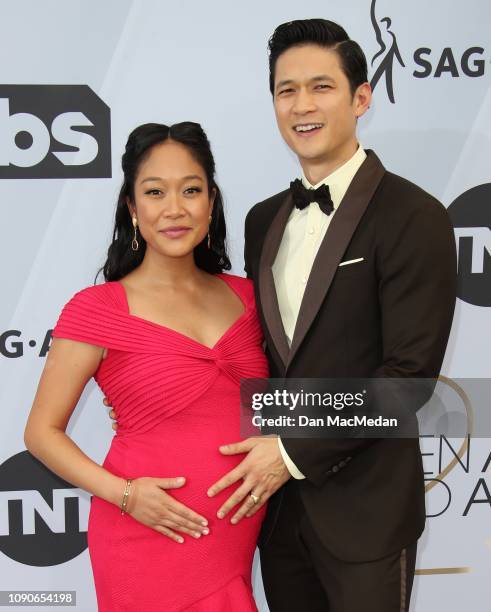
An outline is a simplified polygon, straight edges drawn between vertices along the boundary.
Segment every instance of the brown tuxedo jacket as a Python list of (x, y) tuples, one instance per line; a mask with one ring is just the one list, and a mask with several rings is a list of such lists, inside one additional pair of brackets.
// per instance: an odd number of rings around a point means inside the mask
[[(287, 190), (255, 205), (248, 213), (245, 225), (245, 262), (247, 275), (254, 280), (258, 309), (265, 336), (271, 377), (317, 378), (438, 377), (451, 327), (456, 295), (456, 259), (454, 235), (446, 210), (437, 200), (412, 183), (387, 171), (373, 151), (367, 151), (367, 158), (359, 169), (329, 226), (316, 258), (305, 290), (291, 347), (287, 343), (277, 301), (272, 268), (293, 203)], [(343, 560), (363, 562), (384, 557), (417, 540), (425, 523), (424, 480), (418, 439), (316, 439), (282, 438), (285, 450), (307, 479), (295, 481), (310, 520), (319, 538), (333, 555)], [(265, 545), (273, 530), (284, 492), (280, 490), (271, 498), (259, 545)], [(339, 262), (362, 258), (363, 262), (339, 267)]]

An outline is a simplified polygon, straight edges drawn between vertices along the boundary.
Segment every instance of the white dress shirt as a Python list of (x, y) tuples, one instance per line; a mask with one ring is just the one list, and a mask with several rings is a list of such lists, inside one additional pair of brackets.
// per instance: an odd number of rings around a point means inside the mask
[[(294, 207), (287, 222), (280, 246), (272, 269), (281, 317), (289, 346), (291, 346), (298, 315), (306, 286), (318, 250), (325, 236), (327, 229), (353, 178), (367, 156), (360, 145), (355, 154), (344, 164), (316, 185), (312, 185), (302, 173), (302, 182), (306, 188), (315, 189), (324, 184), (328, 185), (334, 209), (329, 216), (322, 212), (317, 203), (313, 202), (301, 211)], [(280, 437), (278, 442), (282, 457), (289, 471), (294, 478), (301, 479), (306, 478), (295, 465), (286, 452)]]

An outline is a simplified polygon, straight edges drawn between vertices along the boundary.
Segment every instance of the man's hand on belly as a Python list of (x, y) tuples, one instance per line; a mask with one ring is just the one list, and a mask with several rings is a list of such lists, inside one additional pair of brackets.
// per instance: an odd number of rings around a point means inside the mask
[(291, 476), (283, 460), (276, 437), (254, 437), (237, 443), (221, 446), (219, 450), (222, 454), (232, 455), (248, 453), (242, 462), (210, 487), (207, 494), (212, 497), (233, 484), (242, 479), (243, 483), (227, 500), (221, 507), (217, 514), (218, 518), (223, 518), (237, 505), (244, 502), (231, 519), (231, 523), (236, 524), (245, 516), (249, 517), (255, 514), (264, 504)]
[(118, 426), (117, 420), (117, 416), (115, 412), (110, 404), (108, 399), (104, 397), (103, 402), (103, 403), (106, 407), (110, 407), (111, 409), (108, 414), (110, 418), (114, 421), (112, 425), (113, 430), (117, 430)]

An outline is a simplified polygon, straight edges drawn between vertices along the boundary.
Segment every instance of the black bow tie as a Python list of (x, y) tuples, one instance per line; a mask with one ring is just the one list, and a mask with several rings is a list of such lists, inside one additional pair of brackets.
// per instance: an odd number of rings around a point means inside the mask
[(316, 189), (307, 189), (299, 178), (290, 183), (290, 189), (295, 207), (301, 210), (305, 209), (311, 202), (317, 202), (321, 210), (328, 216), (332, 213), (334, 209), (328, 185), (323, 184)]

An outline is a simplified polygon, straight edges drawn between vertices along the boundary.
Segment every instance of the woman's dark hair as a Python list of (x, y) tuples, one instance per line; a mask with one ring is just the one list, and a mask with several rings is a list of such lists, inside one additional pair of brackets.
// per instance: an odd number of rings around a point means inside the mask
[(314, 18), (316, 19), (296, 20), (282, 24), (277, 27), (268, 42), (269, 56), (269, 74), (270, 90), (274, 97), (275, 68), (278, 57), (291, 47), (312, 44), (335, 50), (339, 56), (342, 68), (350, 84), (350, 89), (353, 96), (357, 88), (368, 80), (366, 56), (356, 41), (351, 40), (346, 32), (340, 25), (326, 19)]
[(146, 242), (138, 231), (139, 250), (135, 251), (131, 248), (134, 232), (127, 204), (128, 199), (134, 202), (134, 189), (135, 179), (141, 164), (149, 155), (152, 147), (168, 140), (180, 143), (186, 147), (194, 158), (201, 166), (206, 174), (210, 197), (214, 189), (216, 194), (212, 214), (212, 219), (209, 228), (211, 246), (208, 250), (207, 237), (194, 248), (195, 265), (208, 272), (214, 274), (232, 268), (226, 250), (226, 230), (221, 192), (215, 181), (215, 163), (207, 136), (199, 124), (192, 122), (182, 122), (171, 126), (153, 123), (144, 124), (133, 130), (129, 136), (122, 159), (122, 167), (124, 178), (117, 202), (112, 242), (108, 250), (107, 259), (101, 270), (106, 281), (117, 281), (139, 266), (143, 260), (146, 249)]

